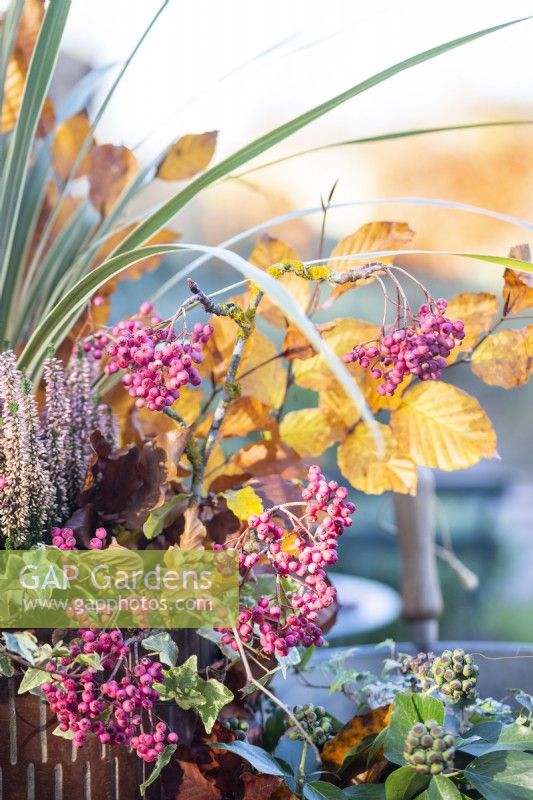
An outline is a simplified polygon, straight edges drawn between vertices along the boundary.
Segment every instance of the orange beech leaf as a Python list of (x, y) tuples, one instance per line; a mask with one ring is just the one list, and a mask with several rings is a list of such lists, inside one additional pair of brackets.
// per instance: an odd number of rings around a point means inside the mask
[(254, 397), (241, 397), (231, 403), (227, 412), (221, 428), (221, 437), (245, 436), (253, 431), (260, 430), (265, 430), (273, 424), (273, 420), (269, 415), (270, 407)]
[[(365, 224), (359, 228), (353, 233), (341, 239), (332, 251), (327, 265), (329, 269), (339, 272), (344, 272), (361, 266), (369, 260), (351, 259), (340, 259), (339, 257), (365, 252), (387, 250), (400, 250), (407, 247), (412, 241), (415, 234), (406, 222), (379, 221)], [(350, 283), (333, 286), (328, 300), (323, 304), (326, 308), (338, 297), (357, 284)], [(386, 263), (393, 263), (392, 257), (378, 259)], [(374, 279), (370, 278), (363, 281), (358, 281), (357, 285), (361, 285)]]
[[(296, 359), (305, 360), (314, 356), (316, 352), (303, 333), (294, 325), (290, 324), (287, 329), (282, 347), (285, 359), (291, 361)], [(315, 326), (317, 331), (322, 334), (335, 329), (336, 321), (319, 324)]]
[[(51, 150), (54, 169), (59, 178), (64, 181), (68, 178), (80, 151), (90, 131), (90, 123), (86, 112), (81, 112), (72, 116), (60, 124), (57, 129), (51, 146)], [(87, 174), (91, 167), (90, 150), (83, 157), (73, 178), (77, 178)]]
[[(504, 287), (503, 292), (505, 313), (516, 313), (524, 309), (533, 308), (533, 278), (532, 274), (519, 272), (511, 269), (505, 269), (504, 274)], [(511, 248), (509, 254), (510, 258), (516, 258), (525, 261), (531, 261), (531, 252), (528, 244), (515, 246)]]
[(496, 435), (488, 417), (476, 399), (460, 389), (446, 383), (428, 381), (414, 386), (404, 393), (401, 405), (391, 413), (391, 426), (401, 453), (412, 458), (418, 464), (449, 471), (471, 467), (483, 458), (497, 457)]
[(205, 526), (198, 516), (198, 508), (195, 506), (191, 506), (185, 511), (184, 518), (184, 529), (179, 542), (179, 546), (181, 550), (194, 550), (203, 549), (207, 534)]
[(26, 73), (26, 69), (17, 59), (12, 57), (8, 63), (4, 88), (4, 94), (2, 108), (0, 133), (6, 133), (13, 129), (16, 123), (20, 109)]
[(158, 167), (156, 176), (164, 180), (185, 180), (193, 177), (208, 166), (213, 157), (217, 141), (218, 131), (212, 131), (200, 134), (186, 134), (172, 144)]
[(29, 64), (44, 15), (45, 5), (44, 0), (25, 0), (20, 19), (16, 38), (15, 51), (25, 65)]
[(89, 174), (90, 192), (90, 199), (96, 210), (104, 216), (109, 212), (122, 191), (137, 171), (137, 161), (131, 150), (124, 146), (117, 146), (110, 144), (94, 145), (90, 154), (90, 170)]
[(342, 442), (338, 449), (338, 464), (343, 476), (347, 478), (353, 487), (368, 494), (380, 494), (389, 490), (404, 494), (415, 494), (417, 482), (416, 463), (402, 451), (388, 426), (377, 422), (383, 440), (384, 452), (379, 452), (373, 433), (361, 422)]
[(459, 319), (463, 321), (465, 326), (465, 339), (457, 345), (448, 359), (448, 363), (453, 363), (461, 351), (470, 351), (476, 343), (481, 335), (487, 332), (496, 319), (498, 312), (498, 301), (495, 295), (484, 292), (473, 293), (468, 292), (457, 295), (449, 300), (445, 316), (453, 320)]
[[(337, 734), (325, 743), (321, 755), (325, 767), (335, 772), (339, 771), (343, 764), (345, 758), (350, 750), (360, 744), (367, 736), (378, 733), (389, 724), (392, 713), (393, 706), (389, 705), (374, 709), (363, 715), (355, 716), (339, 730)], [(366, 766), (368, 752), (362, 752), (355, 760), (351, 772), (360, 771)]]
[(305, 477), (307, 469), (296, 452), (277, 438), (271, 438), (252, 443), (242, 448), (230, 458), (230, 465), (252, 476), (263, 476), (268, 475), (275, 471), (282, 477), (288, 479)]
[(505, 389), (512, 389), (527, 383), (533, 370), (533, 324), (521, 330), (505, 330), (487, 337), (475, 350), (472, 357), (471, 368), (473, 373), (487, 384), (501, 387)]
[[(257, 243), (249, 258), (250, 262), (261, 269), (267, 270), (271, 266), (282, 261), (298, 261), (299, 257), (293, 248), (281, 240), (272, 237), (266, 232)], [(310, 282), (293, 274), (289, 273), (277, 279), (293, 297), (305, 312), (310, 301)], [(276, 304), (269, 297), (264, 297), (259, 308), (260, 315), (272, 324), (284, 328), (288, 323), (285, 317)]]

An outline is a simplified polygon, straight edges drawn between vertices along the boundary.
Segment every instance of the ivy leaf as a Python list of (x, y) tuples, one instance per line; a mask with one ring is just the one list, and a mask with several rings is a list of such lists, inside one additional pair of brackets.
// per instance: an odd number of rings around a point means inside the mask
[(485, 383), (507, 389), (515, 388), (528, 382), (533, 366), (533, 325), (529, 325), (522, 330), (505, 330), (487, 337), (473, 353), (471, 365), (472, 372)]
[(215, 679), (204, 680), (199, 678), (198, 688), (205, 702), (196, 709), (204, 725), (206, 732), (210, 733), (221, 709), (226, 705), (233, 700), (233, 693), (223, 684)]
[(487, 800), (533, 800), (533, 755), (528, 753), (512, 752), (496, 752), (481, 756), (470, 763), (463, 771), (466, 778), (480, 793)]
[(0, 654), (0, 674), (4, 677), (12, 677), (14, 673), (14, 669), (11, 661), (8, 656), (4, 655), (5, 654)]
[(389, 775), (385, 783), (385, 794), (386, 800), (411, 800), (419, 795), (428, 785), (430, 781), (430, 776), (417, 773), (411, 766), (404, 766)]
[(28, 668), (24, 674), (18, 690), (18, 694), (23, 694), (32, 690), (44, 683), (48, 681), (49, 677), (48, 673), (42, 669)]
[(38, 649), (38, 645), (36, 637), (28, 631), (13, 633), (3, 632), (3, 636), (5, 641), (7, 650), (26, 659), (29, 663), (34, 664), (35, 653)]
[(174, 700), (182, 709), (187, 710), (194, 708), (205, 703), (205, 699), (198, 690), (197, 687), (199, 677), (197, 670), (197, 655), (191, 655), (184, 664), (165, 671), (165, 675), (163, 683), (155, 684), (156, 690), (160, 692), (160, 696), (163, 701)]
[(496, 457), (496, 435), (488, 417), (476, 399), (450, 384), (429, 381), (415, 386), (403, 394), (401, 406), (391, 413), (391, 425), (401, 452), (410, 457), (418, 464), (449, 471), (471, 467), (483, 458)]
[(385, 784), (375, 784), (373, 785), (367, 785), (351, 786), (343, 790), (343, 796), (352, 800), (386, 800), (385, 788)]
[[(217, 742), (211, 744), (210, 746), (226, 750), (240, 756), (253, 766), (258, 771), (268, 775), (273, 775), (286, 778), (287, 772), (276, 759), (260, 747), (238, 740), (229, 744)], [(290, 774), (289, 777), (294, 777)]]
[(516, 702), (520, 704), (524, 708), (531, 714), (533, 714), (533, 695), (527, 693), (520, 689), (512, 688), (508, 690), (514, 695)]
[(146, 649), (157, 653), (161, 662), (171, 667), (175, 666), (179, 652), (177, 646), (168, 632), (162, 632), (148, 637), (142, 641), (142, 646)]
[(477, 756), (492, 752), (508, 750), (533, 750), (533, 730), (528, 726), (514, 722), (510, 724), (503, 724), (499, 722), (489, 722), (477, 726), (469, 731), (470, 736), (476, 737), (472, 742), (468, 739), (459, 742), (456, 746), (464, 752)]
[(86, 654), (83, 653), (77, 656), (74, 660), (75, 663), (78, 663), (96, 670), (101, 672), (103, 669), (100, 654), (96, 652), (92, 653)]
[(67, 740), (72, 740), (74, 737), (74, 732), (71, 730), (63, 731), (58, 725), (52, 732), (52, 734), (61, 738), (63, 738)]
[(432, 779), (428, 789), (428, 794), (429, 800), (460, 800), (463, 796), (451, 779), (445, 776), (439, 775), (441, 776), (434, 776)]
[(238, 490), (228, 490), (222, 494), (226, 500), (228, 507), (239, 520), (247, 520), (254, 515), (259, 515), (265, 510), (261, 499), (250, 485), (243, 488)]
[(345, 795), (341, 789), (330, 783), (323, 781), (314, 781), (309, 783), (304, 784), (303, 793), (305, 800), (344, 800)]
[(193, 655), (183, 664), (165, 671), (164, 682), (155, 685), (156, 690), (159, 691), (162, 700), (174, 700), (179, 707), (185, 710), (194, 709), (198, 712), (207, 732), (210, 732), (221, 709), (233, 699), (233, 693), (220, 682), (214, 679), (204, 680), (198, 675), (197, 666), (197, 656)]
[(171, 744), (166, 746), (164, 750), (159, 755), (155, 763), (152, 771), (146, 781), (140, 785), (139, 790), (141, 795), (144, 795), (146, 790), (159, 776), (162, 770), (170, 761), (177, 747), (177, 744)]
[(268, 752), (272, 753), (275, 749), (279, 741), (286, 731), (286, 724), (285, 713), (282, 708), (277, 708), (270, 714), (269, 714), (264, 725), (262, 741), (264, 747)]
[(440, 725), (444, 724), (445, 714), (445, 708), (443, 703), (430, 695), (424, 695), (409, 693), (396, 695), (390, 723), (384, 742), (384, 752), (386, 758), (396, 764), (404, 764), (403, 752), (405, 736), (415, 723), (422, 721), (434, 720)]
[(143, 525), (143, 532), (145, 537), (150, 540), (156, 537), (161, 533), (165, 526), (166, 517), (173, 509), (183, 501), (185, 494), (177, 494), (172, 497), (161, 505), (151, 511)]

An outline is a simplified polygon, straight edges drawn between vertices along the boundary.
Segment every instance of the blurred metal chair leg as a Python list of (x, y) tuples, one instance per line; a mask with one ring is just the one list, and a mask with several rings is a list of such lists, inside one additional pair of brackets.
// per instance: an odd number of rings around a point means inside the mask
[(438, 621), (443, 609), (442, 596), (436, 561), (435, 542), (435, 483), (433, 474), (429, 469), (421, 468), (419, 472), (417, 495), (413, 496), (396, 493), (393, 497), (399, 546), (402, 564), (402, 585), (403, 615), (409, 627), (411, 641), (421, 650), (428, 650), (438, 639)]

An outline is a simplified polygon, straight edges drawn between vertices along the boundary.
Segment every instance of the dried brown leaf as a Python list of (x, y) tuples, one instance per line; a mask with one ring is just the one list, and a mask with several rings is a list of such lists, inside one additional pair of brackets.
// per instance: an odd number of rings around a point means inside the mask
[(137, 171), (137, 162), (133, 152), (124, 146), (117, 146), (110, 144), (94, 145), (90, 154), (90, 171), (89, 175), (90, 191), (90, 199), (96, 210), (104, 216), (108, 214), (118, 197)]

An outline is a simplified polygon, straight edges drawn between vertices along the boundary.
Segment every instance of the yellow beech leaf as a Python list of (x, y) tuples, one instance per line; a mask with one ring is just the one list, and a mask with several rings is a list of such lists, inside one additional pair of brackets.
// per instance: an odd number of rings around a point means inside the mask
[[(282, 347), (282, 351), (286, 360), (291, 361), (296, 359), (305, 360), (314, 356), (316, 352), (304, 334), (294, 325), (290, 324), (287, 329)], [(315, 326), (317, 331), (321, 334), (333, 330), (337, 324), (333, 321), (320, 324)]]
[(10, 58), (7, 67), (2, 108), (0, 133), (5, 133), (13, 129), (16, 123), (20, 109), (25, 82), (26, 70), (22, 64), (15, 58)]
[(497, 317), (498, 311), (498, 301), (495, 295), (483, 292), (475, 293), (461, 293), (449, 300), (445, 315), (453, 321), (462, 320), (465, 326), (465, 339), (458, 343), (451, 356), (447, 359), (448, 363), (452, 363), (461, 351), (470, 351), (481, 335), (487, 332)]
[(384, 451), (380, 453), (373, 435), (365, 424), (361, 423), (346, 437), (338, 448), (338, 464), (342, 473), (355, 488), (368, 494), (380, 494), (389, 490), (405, 494), (415, 494), (417, 481), (416, 465), (404, 450), (399, 449), (396, 440), (388, 426), (378, 423), (383, 440)]
[(306, 408), (287, 413), (282, 419), (280, 426), (280, 434), (283, 441), (291, 447), (301, 456), (317, 456), (323, 454), (328, 448), (342, 437), (345, 429), (342, 425), (336, 425), (334, 420), (326, 414), (319, 408)]
[[(338, 319), (333, 330), (324, 332), (323, 338), (340, 358), (350, 350), (355, 345), (370, 341), (376, 338), (378, 334), (378, 327), (370, 323), (353, 319)], [(317, 355), (305, 360), (294, 360), (293, 365), (293, 374), (296, 383), (300, 386), (318, 391), (330, 388), (332, 383), (331, 374), (322, 355)]]
[(181, 137), (171, 146), (157, 169), (157, 177), (164, 180), (185, 180), (191, 178), (208, 166), (213, 157), (217, 141), (218, 131), (211, 131), (200, 134), (188, 134)]
[(412, 457), (417, 464), (449, 471), (466, 468), (478, 463), (482, 458), (491, 458), (497, 456), (496, 435), (488, 417), (476, 399), (454, 386), (441, 382), (427, 382), (414, 386), (403, 395), (401, 407), (391, 413), (391, 427), (398, 441), (400, 452)]
[(487, 337), (473, 353), (471, 367), (473, 373), (487, 384), (498, 386), (507, 389), (515, 388), (528, 382), (533, 368), (533, 324), (521, 330), (505, 330)]
[[(90, 123), (86, 113), (82, 112), (67, 119), (58, 126), (51, 147), (52, 159), (55, 172), (61, 180), (65, 181), (68, 177), (86, 138), (90, 131)], [(90, 152), (88, 151), (84, 156), (73, 177), (76, 178), (85, 175), (89, 172), (91, 164)]]
[(511, 269), (504, 270), (504, 287), (503, 291), (504, 301), (504, 306), (506, 313), (517, 313), (521, 310), (533, 308), (533, 276), (528, 273), (520, 273)]
[[(359, 228), (353, 233), (343, 238), (332, 250), (328, 264), (329, 269), (339, 272), (344, 272), (367, 263), (368, 259), (364, 260), (356, 259), (339, 259), (339, 257), (365, 252), (385, 250), (400, 250), (407, 247), (412, 241), (415, 235), (406, 222), (379, 221), (365, 224)], [(330, 301), (342, 294), (354, 286), (353, 282), (348, 284), (334, 285), (331, 290)], [(385, 263), (392, 263), (394, 259), (390, 258), (379, 259)]]
[[(263, 403), (273, 408), (279, 407), (284, 399), (286, 387), (286, 371), (279, 358), (275, 358), (278, 352), (276, 346), (260, 331), (254, 330), (247, 342), (243, 359), (236, 379), (240, 385), (242, 395), (246, 397), (254, 397)], [(233, 337), (235, 343), (238, 333), (234, 323)]]
[[(253, 265), (265, 270), (274, 264), (286, 261), (298, 261), (299, 257), (292, 247), (286, 243), (265, 233), (254, 247), (249, 259)], [(306, 310), (310, 301), (310, 285), (308, 281), (293, 274), (289, 273), (281, 276), (277, 279), (294, 298), (303, 310)], [(273, 325), (283, 327), (288, 324), (285, 317), (276, 304), (268, 297), (264, 297), (259, 308), (260, 315)]]
[(90, 200), (97, 211), (105, 216), (111, 209), (119, 195), (135, 174), (137, 170), (137, 162), (133, 152), (124, 146), (117, 146), (110, 144), (94, 145), (90, 154), (90, 170), (89, 174), (90, 192)]
[(179, 541), (179, 550), (196, 550), (203, 549), (205, 540), (207, 536), (207, 532), (203, 523), (198, 516), (198, 508), (195, 506), (191, 506), (184, 512), (184, 529)]
[(247, 520), (252, 516), (261, 514), (264, 510), (263, 504), (260, 498), (251, 486), (246, 486), (241, 489), (235, 491), (229, 490), (223, 493), (228, 507), (238, 519)]
[(300, 552), (301, 548), (300, 537), (295, 533), (289, 533), (282, 538), (281, 543), (281, 550), (292, 555), (296, 555)]

